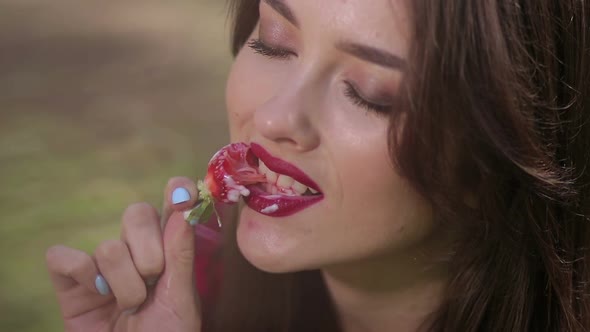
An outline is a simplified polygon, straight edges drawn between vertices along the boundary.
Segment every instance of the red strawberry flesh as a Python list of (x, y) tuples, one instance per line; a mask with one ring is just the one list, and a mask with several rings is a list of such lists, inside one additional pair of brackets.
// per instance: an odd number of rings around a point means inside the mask
[(242, 143), (234, 143), (224, 147), (217, 152), (209, 162), (208, 171), (204, 181), (207, 188), (215, 201), (227, 203), (234, 203), (238, 202), (240, 196), (248, 196), (249, 192), (246, 186), (262, 182), (266, 182), (266, 177), (258, 172), (258, 163), (257, 159), (251, 151), (249, 145)]

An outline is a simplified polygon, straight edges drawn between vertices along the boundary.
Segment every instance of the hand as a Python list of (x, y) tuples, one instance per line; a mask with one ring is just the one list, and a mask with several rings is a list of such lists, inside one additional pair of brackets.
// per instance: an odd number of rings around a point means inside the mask
[(155, 209), (146, 203), (138, 203), (129, 206), (122, 217), (121, 240), (108, 240), (101, 243), (92, 256), (82, 251), (59, 245), (51, 247), (46, 254), (46, 261), (57, 296), (66, 331), (101, 331), (147, 331), (200, 332), (201, 318), (198, 296), (194, 280), (194, 229), (185, 222), (182, 212), (193, 207), (197, 200), (196, 184), (187, 178), (173, 178), (168, 182), (165, 192), (164, 206), (161, 218)]

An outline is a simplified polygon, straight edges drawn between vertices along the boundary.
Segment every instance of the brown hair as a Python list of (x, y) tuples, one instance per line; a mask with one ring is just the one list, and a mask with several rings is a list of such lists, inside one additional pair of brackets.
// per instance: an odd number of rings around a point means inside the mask
[[(406, 76), (398, 111), (391, 115), (390, 143), (392, 159), (401, 175), (408, 179), (415, 189), (431, 202), (442, 226), (452, 230), (459, 239), (448, 257), (452, 272), (444, 303), (426, 327), (432, 331), (590, 331), (590, 260), (588, 253), (590, 242), (590, 173), (585, 171), (590, 159), (590, 6), (581, 0), (455, 0), (443, 1), (410, 1), (415, 24), (410, 67)], [(233, 237), (226, 242), (224, 283), (213, 324), (216, 331), (338, 331), (337, 319), (318, 271), (273, 275), (258, 271), (242, 257)], [(235, 55), (247, 40), (258, 20), (258, 0), (233, 0), (231, 6), (234, 20), (232, 49)], [(395, 126), (401, 113), (404, 117), (404, 128), (401, 136)]]

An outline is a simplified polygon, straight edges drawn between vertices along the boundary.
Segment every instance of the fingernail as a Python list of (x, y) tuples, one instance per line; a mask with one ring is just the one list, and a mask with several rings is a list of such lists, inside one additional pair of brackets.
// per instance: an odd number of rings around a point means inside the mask
[(195, 226), (198, 222), (198, 219), (193, 219), (189, 221), (189, 223), (191, 226)]
[(95, 286), (99, 293), (104, 296), (110, 294), (110, 288), (107, 282), (102, 275), (98, 274), (95, 280)]
[(131, 315), (136, 313), (138, 309), (138, 307), (137, 307), (123, 311), (124, 314)]
[(186, 202), (190, 200), (190, 194), (188, 190), (184, 188), (180, 187), (174, 190), (172, 194), (172, 203), (174, 204), (178, 204)]

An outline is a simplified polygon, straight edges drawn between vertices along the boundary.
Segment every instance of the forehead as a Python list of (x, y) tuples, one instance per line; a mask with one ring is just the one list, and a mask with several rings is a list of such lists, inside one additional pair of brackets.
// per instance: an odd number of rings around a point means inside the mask
[(407, 0), (272, 0), (283, 4), (290, 9), (300, 24), (303, 33), (322, 39), (352, 40), (393, 51), (403, 56), (408, 47), (410, 25), (410, 14)]

